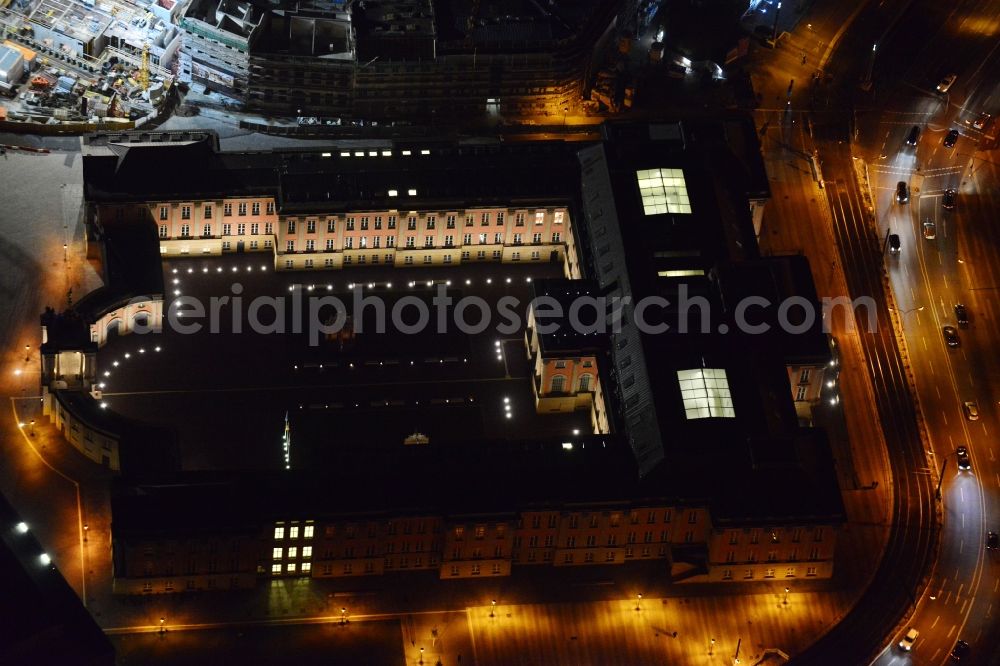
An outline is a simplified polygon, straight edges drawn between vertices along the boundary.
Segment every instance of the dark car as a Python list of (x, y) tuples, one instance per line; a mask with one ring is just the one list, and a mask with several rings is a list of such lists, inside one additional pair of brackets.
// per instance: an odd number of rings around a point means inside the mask
[(954, 661), (960, 661), (968, 657), (970, 653), (970, 647), (968, 643), (963, 640), (958, 640), (955, 645), (951, 653), (951, 659)]
[(952, 148), (956, 145), (959, 135), (959, 130), (952, 129), (946, 136), (943, 142), (943, 145), (948, 148)]
[(953, 188), (945, 190), (942, 200), (942, 206), (948, 210), (953, 210), (956, 206), (957, 190)]
[(901, 204), (909, 202), (909, 191), (907, 183), (904, 181), (900, 181), (897, 183), (896, 194), (896, 201)]
[(967, 309), (964, 304), (955, 304), (954, 309), (958, 325), (963, 327), (968, 326), (969, 322), (969, 318)]
[(960, 342), (957, 330), (955, 327), (949, 325), (943, 327), (942, 331), (947, 345), (950, 347), (959, 347)]
[(901, 247), (900, 238), (898, 234), (890, 234), (888, 238), (888, 242), (889, 250), (890, 254), (899, 254)]
[(958, 468), (961, 470), (966, 471), (971, 469), (971, 461), (966, 446), (961, 446), (956, 449), (956, 456)]
[(990, 531), (987, 536), (986, 545), (987, 549), (994, 550), (1000, 547), (1000, 536), (995, 532)]
[(920, 130), (919, 126), (914, 125), (909, 132), (906, 139), (906, 144), (910, 146), (916, 146), (918, 142), (920, 134)]

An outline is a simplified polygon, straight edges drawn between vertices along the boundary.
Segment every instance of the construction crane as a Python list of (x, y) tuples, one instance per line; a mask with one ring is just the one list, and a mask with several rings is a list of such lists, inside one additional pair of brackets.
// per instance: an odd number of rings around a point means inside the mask
[(145, 42), (143, 45), (140, 67), (136, 76), (136, 80), (138, 85), (143, 91), (147, 91), (149, 88), (150, 74), (149, 63), (149, 43)]

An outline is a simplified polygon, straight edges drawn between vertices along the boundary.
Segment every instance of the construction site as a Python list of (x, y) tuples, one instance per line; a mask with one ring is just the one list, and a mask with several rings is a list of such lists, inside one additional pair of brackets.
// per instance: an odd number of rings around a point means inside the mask
[(0, 30), (3, 34), (0, 56), (0, 121), (54, 125), (87, 123), (91, 125), (113, 123), (129, 124), (155, 115), (173, 86), (174, 74), (159, 63), (171, 60), (180, 40), (164, 3), (172, 4), (170, 0), (147, 6), (110, 0), (100, 2), (69, 0), (13, 0), (0, 10)]

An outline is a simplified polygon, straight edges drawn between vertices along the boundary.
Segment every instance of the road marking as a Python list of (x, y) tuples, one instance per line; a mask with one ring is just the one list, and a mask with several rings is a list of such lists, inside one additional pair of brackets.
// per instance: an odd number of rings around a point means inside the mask
[(944, 410), (942, 410), (942, 415), (946, 426), (947, 424), (948, 426), (948, 420), (946, 414)]
[(937, 615), (934, 620), (934, 621), (931, 626), (931, 629), (934, 629), (938, 623), (940, 619), (940, 615)]
[[(960, 496), (961, 502), (965, 502), (964, 492), (964, 488), (960, 487)], [(964, 512), (963, 514), (963, 521), (964, 519)]]
[(952, 626), (947, 635), (947, 638), (951, 639), (954, 634), (955, 634), (957, 627), (957, 625), (952, 625)]

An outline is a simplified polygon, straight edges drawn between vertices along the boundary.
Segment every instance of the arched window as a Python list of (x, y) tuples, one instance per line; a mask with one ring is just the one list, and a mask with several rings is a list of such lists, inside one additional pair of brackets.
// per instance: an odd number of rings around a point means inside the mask
[(564, 392), (565, 388), (565, 383), (566, 379), (564, 375), (556, 375), (552, 377), (551, 388), (552, 393), (560, 393)]
[(591, 390), (591, 386), (593, 377), (591, 374), (582, 374), (579, 380), (579, 392), (587, 392)]

